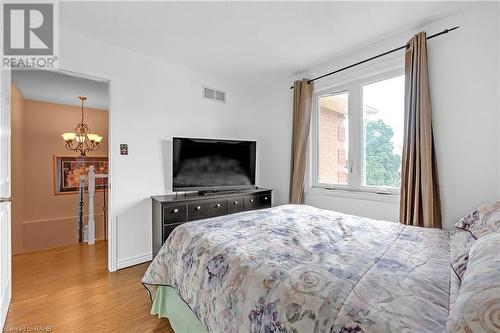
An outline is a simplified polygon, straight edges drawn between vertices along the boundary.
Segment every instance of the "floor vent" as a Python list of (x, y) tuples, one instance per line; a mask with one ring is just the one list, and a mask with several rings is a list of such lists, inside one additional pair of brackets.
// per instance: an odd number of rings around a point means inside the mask
[(207, 87), (203, 87), (203, 98), (205, 99), (209, 99), (217, 102), (226, 103), (226, 92)]

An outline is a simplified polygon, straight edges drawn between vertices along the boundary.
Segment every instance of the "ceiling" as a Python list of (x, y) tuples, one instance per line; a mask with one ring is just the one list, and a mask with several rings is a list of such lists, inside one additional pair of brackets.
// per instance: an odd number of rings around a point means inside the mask
[(366, 43), (416, 28), (457, 11), (470, 4), (466, 2), (273, 2), (97, 2), (70, 2), (60, 2), (60, 24), (62, 29), (117, 45), (147, 55), (156, 57), (199, 70), (227, 76), (282, 74), (291, 75), (325, 61), (338, 54), (358, 48)]
[(87, 107), (106, 110), (108, 109), (108, 99), (109, 91), (107, 82), (97, 81), (55, 72), (39, 70), (16, 70), (12, 72), (12, 81), (20, 91), (25, 99), (35, 100), (66, 105), (72, 105), (79, 106), (80, 102), (77, 96), (85, 96), (88, 98), (85, 104)]

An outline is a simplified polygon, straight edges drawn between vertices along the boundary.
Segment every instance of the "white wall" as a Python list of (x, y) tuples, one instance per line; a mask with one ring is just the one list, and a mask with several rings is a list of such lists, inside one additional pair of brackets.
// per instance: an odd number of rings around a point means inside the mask
[[(267, 78), (261, 82), (234, 81), (198, 72), (187, 68), (144, 56), (94, 40), (61, 30), (60, 35), (60, 67), (66, 70), (102, 77), (111, 80), (111, 117), (115, 117), (116, 128), (114, 132), (115, 144), (111, 148), (115, 156), (112, 162), (113, 173), (112, 188), (116, 196), (116, 207), (117, 242), (116, 251), (118, 268), (151, 259), (151, 205), (150, 196), (171, 192), (171, 137), (178, 136), (257, 140), (258, 159), (257, 174), (257, 185), (274, 189), (275, 203), (282, 203), (286, 201), (288, 189), (289, 147), (283, 151), (280, 147), (289, 143), (289, 109), (280, 105), (283, 100), (288, 102), (287, 82), (273, 82), (273, 78)], [(201, 98), (202, 84), (227, 91), (228, 103), (224, 104), (206, 101)], [(119, 143), (127, 143), (129, 147), (129, 156), (119, 156)]]
[[(497, 13), (498, 31), (498, 36), (500, 36), (500, 5), (498, 5)], [(498, 86), (500, 89), (500, 66), (498, 66)], [(500, 115), (500, 93), (498, 93), (498, 111)], [(498, 55), (499, 57), (500, 58), (500, 41), (498, 44)], [(500, 152), (499, 154), (499, 165), (500, 163)], [(499, 200), (500, 198), (500, 190), (499, 192)], [(500, 139), (500, 134), (499, 136), (499, 141)], [(499, 180), (500, 182), (500, 177), (499, 176)], [(500, 187), (500, 183), (499, 184), (499, 189)], [(499, 58), (499, 62), (500, 62), (500, 60)], [(499, 125), (500, 127), (500, 122)]]
[[(300, 76), (312, 77), (403, 44), (416, 32), (425, 30), (429, 35), (449, 27), (460, 25), (459, 29), (447, 35), (429, 41), (428, 46), (429, 69), (433, 115), (433, 121), (441, 189), (442, 211), (445, 228), (450, 229), (459, 218), (480, 204), (499, 198), (500, 192), (500, 157), (499, 118), (500, 102), (499, 97), (500, 83), (498, 74), (500, 58), (499, 7), (499, 3), (482, 3), (473, 5), (461, 12), (414, 30), (376, 42), (372, 45), (338, 58), (326, 65), (318, 67)], [(380, 203), (367, 200), (335, 197), (326, 195), (322, 191), (313, 190), (306, 194), (306, 203), (347, 213), (398, 221), (398, 201)]]

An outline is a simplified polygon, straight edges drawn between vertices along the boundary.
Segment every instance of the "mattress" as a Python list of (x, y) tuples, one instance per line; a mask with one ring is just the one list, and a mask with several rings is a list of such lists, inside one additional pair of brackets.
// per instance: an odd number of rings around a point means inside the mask
[(170, 286), (208, 332), (443, 332), (450, 305), (450, 289), (452, 285), (450, 270), (450, 233), (442, 230), (406, 226), (396, 223), (369, 219), (301, 205), (285, 205), (269, 209), (235, 214), (183, 224), (175, 229), (148, 268), (142, 281), (153, 298), (160, 286)]

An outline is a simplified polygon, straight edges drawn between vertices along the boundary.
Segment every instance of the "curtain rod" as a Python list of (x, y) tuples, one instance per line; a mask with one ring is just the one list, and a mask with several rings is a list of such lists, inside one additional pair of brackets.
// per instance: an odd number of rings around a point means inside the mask
[[(410, 43), (407, 43), (407, 44), (382, 53), (364, 60), (360, 61), (348, 66), (339, 69), (323, 75), (319, 76), (307, 81), (309, 83), (310, 83), (323, 78), (340, 72), (373, 60), (386, 55), (408, 47)], [(427, 37), (427, 40), (437, 37), (457, 29), (460, 27), (458, 26), (452, 28), (446, 29), (440, 32)], [(291, 86), (290, 88), (291, 90), (295, 87)]]

